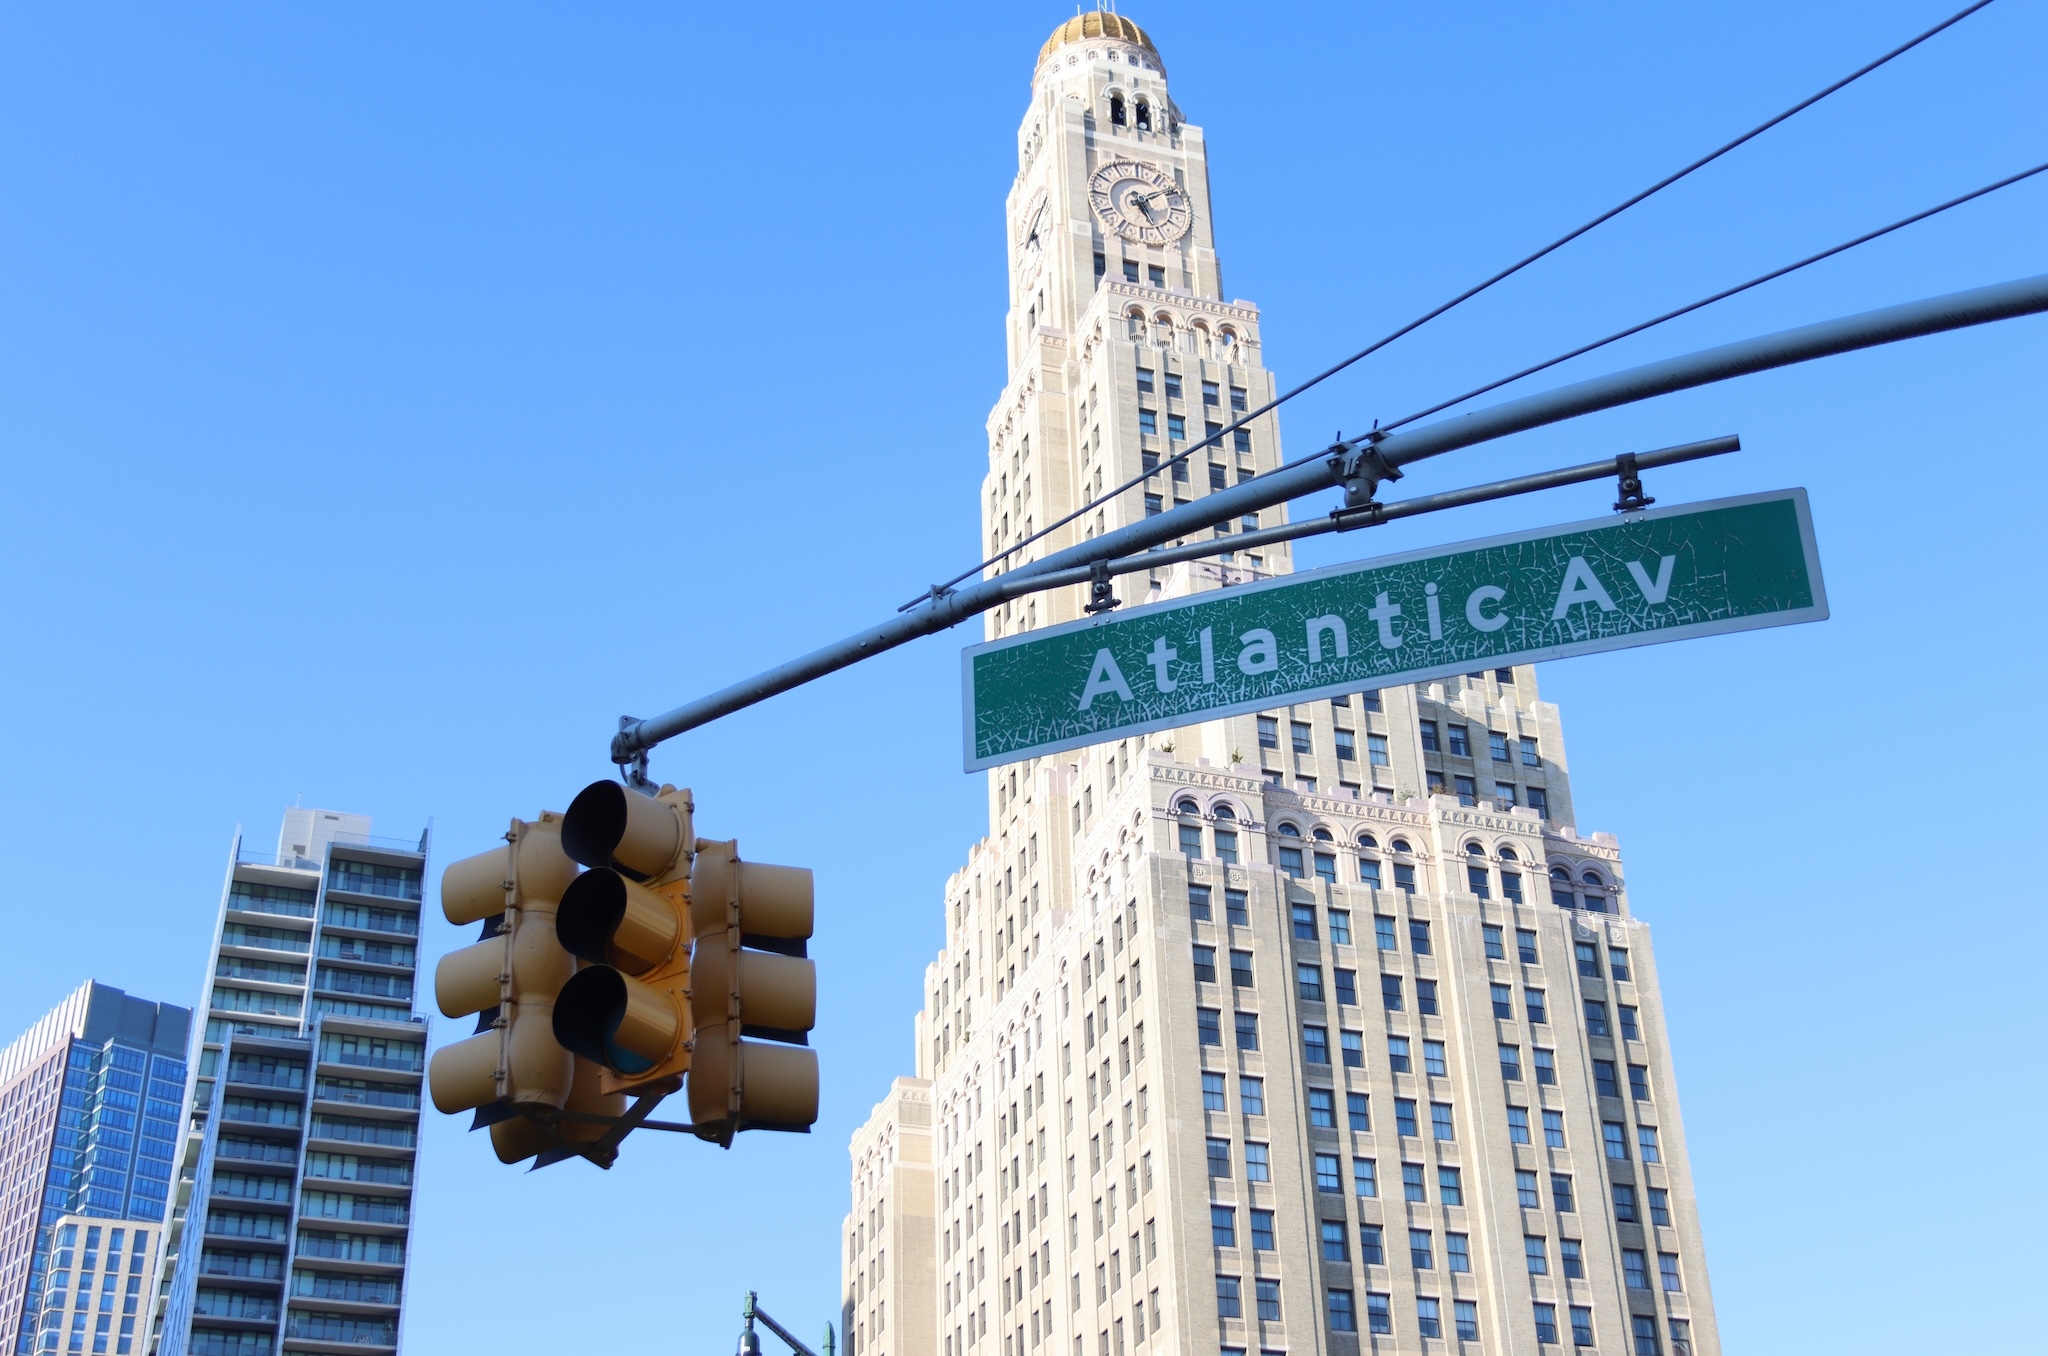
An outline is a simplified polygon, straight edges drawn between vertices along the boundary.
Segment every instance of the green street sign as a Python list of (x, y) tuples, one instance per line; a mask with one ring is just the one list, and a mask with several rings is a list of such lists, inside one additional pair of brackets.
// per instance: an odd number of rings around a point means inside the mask
[(971, 771), (1127, 736), (1309, 699), (1503, 666), (1731, 632), (1824, 620), (1828, 614), (1806, 493), (1796, 488), (1540, 529), (1319, 570), (1140, 607), (969, 647), (963, 653), (965, 765)]

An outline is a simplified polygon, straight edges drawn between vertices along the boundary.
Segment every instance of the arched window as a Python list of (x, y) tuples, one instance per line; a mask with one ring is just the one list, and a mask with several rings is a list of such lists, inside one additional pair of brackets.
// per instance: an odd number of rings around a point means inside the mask
[(1141, 309), (1134, 308), (1127, 313), (1127, 324), (1128, 336), (1133, 339), (1142, 339), (1145, 335), (1146, 320)]
[(1362, 833), (1358, 836), (1357, 845), (1362, 848), (1377, 850), (1378, 844), (1374, 836), (1368, 833)]
[(1332, 841), (1332, 836), (1328, 829), (1321, 827), (1317, 827), (1311, 832), (1311, 837), (1320, 842), (1328, 842)]
[(1110, 122), (1116, 126), (1124, 126), (1127, 122), (1125, 103), (1122, 94), (1110, 94)]
[(1233, 356), (1237, 340), (1237, 336), (1232, 328), (1225, 326), (1219, 329), (1218, 341), (1223, 359), (1228, 362)]
[(1294, 824), (1284, 822), (1278, 825), (1277, 832), (1281, 837), (1297, 838), (1301, 836), (1298, 828)]
[(1464, 851), (1469, 855), (1483, 857), (1486, 855), (1484, 846), (1477, 842), (1469, 842), (1464, 846)]
[(1183, 799), (1175, 806), (1175, 813), (1185, 815), (1194, 815), (1199, 813), (1199, 808), (1196, 802), (1191, 799)]
[(1550, 868), (1549, 874), (1552, 879), (1563, 882), (1569, 885), (1571, 878), (1568, 869), (1563, 866), (1559, 865)]
[(1584, 884), (1597, 888), (1602, 887), (1604, 883), (1598, 874), (1590, 870), (1583, 873), (1581, 879)]
[(1214, 818), (1220, 822), (1234, 822), (1236, 818), (1233, 809), (1227, 804), (1220, 804), (1215, 807)]
[(1501, 860), (1511, 862), (1520, 861), (1517, 852), (1510, 844), (1501, 848), (1498, 855)]
[(1136, 101), (1135, 116), (1135, 125), (1137, 130), (1146, 131), (1152, 130), (1151, 110), (1148, 100), (1141, 98)]
[(1397, 837), (1391, 841), (1391, 850), (1396, 853), (1412, 853), (1412, 848), (1406, 839)]

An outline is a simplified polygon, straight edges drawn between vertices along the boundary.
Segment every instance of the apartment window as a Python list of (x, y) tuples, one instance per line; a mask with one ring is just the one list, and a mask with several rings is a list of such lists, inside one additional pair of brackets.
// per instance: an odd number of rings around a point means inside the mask
[(1328, 913), (1330, 940), (1336, 945), (1351, 946), (1350, 911), (1332, 908)]
[(1524, 1209), (1534, 1210), (1541, 1208), (1537, 1185), (1537, 1174), (1529, 1170), (1516, 1170), (1515, 1174), (1519, 1205)]
[(1560, 1239), (1559, 1253), (1560, 1259), (1560, 1270), (1568, 1279), (1584, 1279), (1585, 1271), (1580, 1241), (1572, 1239)]
[(1317, 851), (1313, 855), (1313, 865), (1315, 876), (1333, 885), (1337, 883), (1336, 859), (1333, 853)]
[(1684, 1289), (1679, 1268), (1679, 1256), (1673, 1253), (1659, 1253), (1658, 1258), (1662, 1288), (1667, 1292), (1682, 1293)]
[(1549, 1275), (1546, 1241), (1542, 1236), (1525, 1236), (1525, 1258), (1528, 1275)]
[(1419, 1296), (1417, 1300), (1418, 1326), (1420, 1335), (1426, 1338), (1441, 1338), (1440, 1305), (1436, 1298)]
[(1274, 1212), (1269, 1209), (1260, 1209), (1254, 1208), (1249, 1211), (1251, 1244), (1254, 1251), (1272, 1251), (1276, 1249), (1274, 1226)]
[(1325, 994), (1320, 966), (1314, 963), (1298, 962), (1296, 967), (1298, 997), (1304, 1001), (1325, 1002)]
[(1463, 1342), (1476, 1342), (1479, 1337), (1477, 1318), (1476, 1302), (1465, 1300), (1455, 1300), (1454, 1305), (1455, 1330), (1457, 1339)]
[[(1234, 926), (1249, 926), (1248, 903), (1247, 891), (1225, 888), (1227, 921)], [(1235, 863), (1235, 835), (1231, 834), (1232, 846), (1231, 855), (1223, 859), (1227, 862)], [(1218, 833), (1219, 842), (1223, 835)]]
[[(1354, 1157), (1353, 1162), (1354, 1193), (1361, 1198), (1376, 1198), (1378, 1194), (1376, 1171), (1376, 1161), (1370, 1158)], [(1377, 1260), (1368, 1256), (1367, 1260)]]
[(1243, 1313), (1240, 1281), (1238, 1277), (1218, 1275), (1216, 1279), (1217, 1311), (1219, 1318), (1241, 1318)]
[(1416, 983), (1417, 1011), (1424, 1015), (1439, 1015), (1440, 1010), (1438, 1000), (1437, 980), (1417, 978)]
[(1247, 1012), (1237, 1012), (1235, 1016), (1236, 1047), (1241, 1051), (1255, 1051), (1259, 1049), (1257, 1014)]
[(1489, 747), (1493, 761), (1506, 763), (1512, 761), (1509, 738), (1505, 733), (1489, 731)]
[(1427, 1203), (1427, 1196), (1423, 1165), (1416, 1163), (1403, 1163), (1402, 1168), (1404, 1195), (1406, 1201)]
[(1494, 984), (1489, 987), (1493, 1014), (1499, 1020), (1513, 1020), (1514, 1016), (1512, 1001), (1512, 991), (1509, 985)]
[(1541, 760), (1538, 750), (1538, 743), (1536, 739), (1524, 737), (1519, 740), (1522, 765), (1529, 767), (1541, 767)]
[(1508, 1126), (1511, 1144), (1531, 1144), (1531, 1138), (1527, 1107), (1507, 1107)]
[(1533, 1050), (1533, 1060), (1535, 1072), (1535, 1080), (1540, 1086), (1555, 1086), (1557, 1082), (1554, 1054), (1552, 1050), (1539, 1047)]
[(1335, 1102), (1335, 1091), (1328, 1089), (1312, 1088), (1307, 1091), (1311, 1127), (1336, 1129)]
[(1315, 1176), (1316, 1189), (1321, 1192), (1338, 1193), (1342, 1191), (1342, 1183), (1338, 1155), (1318, 1152), (1313, 1157), (1313, 1168)]
[[(1415, 868), (1408, 864), (1396, 863), (1394, 867), (1394, 880), (1396, 889), (1411, 894), (1416, 890)], [(1401, 851), (1405, 848), (1397, 841), (1395, 851)]]
[(1394, 951), (1399, 949), (1395, 929), (1396, 921), (1392, 916), (1375, 915), (1374, 919), (1377, 950), (1386, 951)]
[(1312, 754), (1312, 727), (1306, 722), (1290, 722), (1290, 733), (1293, 752), (1300, 754)]
[(1397, 1133), (1404, 1137), (1414, 1137), (1419, 1135), (1417, 1116), (1417, 1102), (1411, 1098), (1395, 1098)]
[(1279, 865), (1284, 874), (1294, 879), (1303, 879), (1305, 874), (1302, 849), (1294, 846), (1281, 846), (1278, 850)]
[(1255, 987), (1251, 952), (1240, 950), (1231, 950), (1230, 956), (1233, 986), (1243, 988)]
[(1339, 761), (1356, 761), (1355, 733), (1350, 730), (1339, 728), (1334, 731), (1336, 755)]
[(1178, 835), (1180, 850), (1187, 858), (1200, 858), (1203, 854), (1203, 835), (1199, 825), (1182, 823), (1178, 827)]
[(1276, 717), (1258, 716), (1257, 721), (1258, 744), (1262, 749), (1278, 749), (1278, 722)]
[(1403, 1011), (1403, 982), (1400, 976), (1393, 975), (1382, 975), (1381, 983), (1384, 1009), (1388, 1011)]
[(1371, 766), (1380, 767), (1390, 766), (1389, 746), (1386, 736), (1379, 734), (1367, 733), (1367, 747), (1368, 761)]
[(1470, 1273), (1471, 1267), (1468, 1234), (1447, 1231), (1445, 1238), (1445, 1249), (1447, 1268), (1451, 1273)]
[(1142, 435), (1157, 435), (1157, 417), (1155, 411), (1141, 408), (1138, 412), (1139, 426)]
[(1660, 1162), (1661, 1158), (1657, 1128), (1653, 1126), (1639, 1125), (1637, 1129), (1638, 1148), (1643, 1162), (1648, 1163)]
[(1220, 1013), (1217, 1009), (1197, 1008), (1198, 1028), (1198, 1043), (1203, 1046), (1222, 1046), (1220, 1030)]
[(1207, 380), (1201, 380), (1200, 387), (1203, 406), (1220, 406), (1220, 391), (1218, 382)]
[(1216, 947), (1196, 944), (1192, 947), (1194, 977), (1198, 982), (1215, 983), (1218, 977), (1216, 963)]
[(1391, 1070), (1397, 1073), (1405, 1073), (1412, 1072), (1409, 1038), (1400, 1036), (1389, 1036), (1388, 1041), (1389, 1059)]
[(1611, 1035), (1606, 1005), (1602, 1001), (1589, 999), (1584, 1002), (1585, 1021), (1588, 1035), (1606, 1037)]
[[(1139, 394), (1152, 394), (1155, 390), (1153, 370), (1140, 366), (1136, 371), (1136, 389)], [(1137, 265), (1134, 261), (1124, 260), (1125, 277), (1132, 282), (1137, 282)]]
[(1208, 1172), (1210, 1177), (1230, 1177), (1231, 1171), (1230, 1140), (1221, 1138), (1208, 1138), (1207, 1143), (1207, 1152)]
[(1631, 1064), (1628, 1068), (1631, 1097), (1638, 1101), (1650, 1101), (1651, 1097), (1648, 1078), (1649, 1071), (1647, 1066)]
[(1652, 1224), (1669, 1228), (1672, 1222), (1668, 1202), (1669, 1198), (1667, 1189), (1652, 1187), (1647, 1190), (1649, 1210)]
[(1346, 1006), (1358, 1006), (1358, 999), (1356, 985), (1356, 971), (1338, 967), (1334, 972), (1336, 997), (1339, 1004)]
[[(1476, 781), (1472, 776), (1454, 775), (1453, 779), (1456, 794), (1461, 805), (1468, 806), (1477, 806)], [(1482, 899), (1488, 896), (1481, 894)]]
[(1358, 1332), (1353, 1293), (1350, 1289), (1333, 1289), (1327, 1293), (1327, 1308), (1330, 1327), (1333, 1332), (1354, 1333)]
[(1362, 1032), (1345, 1030), (1341, 1034), (1342, 1065), (1348, 1068), (1363, 1068), (1364, 1064), (1362, 1050)]
[(1656, 1321), (1654, 1317), (1646, 1315), (1631, 1315), (1634, 1356), (1659, 1356), (1659, 1347)]
[[(1235, 412), (1247, 412), (1248, 408), (1246, 388), (1234, 385), (1229, 388), (1230, 409)], [(1211, 384), (1205, 383), (1205, 392)]]
[[(1503, 895), (1510, 902), (1519, 905), (1525, 903), (1522, 886), (1522, 878), (1520, 874), (1502, 869), (1501, 880)], [(1512, 796), (1502, 798), (1512, 804)]]
[[(1185, 441), (1186, 437), (1186, 421), (1183, 415), (1175, 413), (1168, 413), (1167, 418), (1168, 436), (1170, 441), (1176, 442)], [(1176, 379), (1169, 374), (1168, 380), (1172, 384)]]
[(1505, 956), (1503, 945), (1503, 930), (1499, 925), (1485, 924), (1482, 927), (1485, 954), (1489, 959), (1504, 960)]
[(1263, 1078), (1242, 1076), (1239, 1081), (1241, 1110), (1247, 1116), (1263, 1116), (1265, 1112), (1263, 1096)]
[(1460, 1168), (1448, 1166), (1440, 1166), (1438, 1170), (1439, 1187), (1442, 1203), (1448, 1206), (1462, 1206), (1463, 1202)]
[(1358, 861), (1360, 882), (1374, 890), (1383, 888), (1381, 865), (1379, 861), (1361, 856)]
[(1315, 941), (1319, 938), (1314, 905), (1296, 904), (1291, 907), (1292, 935), (1297, 940)]
[(1430, 932), (1430, 924), (1424, 920), (1411, 920), (1409, 926), (1411, 948), (1415, 955), (1432, 955)]
[(1205, 1111), (1223, 1112), (1227, 1110), (1225, 1077), (1222, 1073), (1204, 1072), (1202, 1076), (1203, 1103)]
[(1470, 757), (1470, 747), (1467, 726), (1451, 723), (1447, 728), (1448, 740), (1448, 750), (1453, 756)]
[(1542, 1116), (1546, 1147), (1565, 1148), (1565, 1137), (1562, 1111), (1544, 1110)]
[[(1245, 429), (1238, 429), (1233, 431), (1232, 439), (1234, 451), (1241, 454), (1250, 454), (1252, 450), (1252, 440), (1250, 431)], [(1246, 478), (1241, 472), (1240, 481)]]
[(1625, 948), (1609, 947), (1609, 968), (1613, 979), (1617, 981), (1629, 981), (1631, 977), (1628, 952)]
[(1191, 920), (1204, 922), (1213, 920), (1210, 887), (1205, 885), (1189, 885), (1189, 905)]
[(1357, 1132), (1370, 1132), (1370, 1127), (1368, 1094), (1361, 1092), (1348, 1092), (1347, 1098), (1348, 1125), (1351, 1130)]
[(1236, 1247), (1235, 1212), (1233, 1207), (1211, 1204), (1212, 1246), (1220, 1248)]
[(1345, 1221), (1339, 1220), (1320, 1220), (1319, 1227), (1322, 1259), (1327, 1262), (1349, 1263), (1349, 1250)]
[(1439, 1141), (1454, 1141), (1456, 1137), (1454, 1132), (1453, 1109), (1451, 1104), (1442, 1102), (1431, 1102), (1433, 1138)]
[(1391, 1334), (1393, 1330), (1391, 1319), (1391, 1297), (1385, 1293), (1368, 1292), (1367, 1299), (1368, 1329), (1372, 1334)]
[(1614, 1204), (1616, 1221), (1621, 1222), (1638, 1222), (1637, 1199), (1634, 1187), (1630, 1185), (1617, 1183), (1612, 1186), (1612, 1197)]
[(1246, 1146), (1246, 1175), (1248, 1181), (1259, 1182), (1270, 1182), (1269, 1146), (1263, 1143), (1248, 1142)]
[(1425, 1073), (1434, 1077), (1443, 1077), (1447, 1076), (1445, 1043), (1437, 1040), (1425, 1039), (1423, 1043)]
[(1626, 1285), (1632, 1289), (1649, 1289), (1646, 1254), (1642, 1249), (1624, 1248), (1622, 1252)]
[(1554, 1344), (1558, 1342), (1558, 1332), (1556, 1318), (1556, 1306), (1552, 1302), (1533, 1302), (1534, 1323), (1538, 1342), (1542, 1344)]
[(1498, 1047), (1501, 1072), (1504, 1081), (1519, 1082), (1523, 1078), (1519, 1046), (1502, 1044)]
[(1331, 1064), (1328, 1042), (1327, 1027), (1306, 1025), (1303, 1028), (1303, 1056), (1306, 1063), (1321, 1065)]
[(1574, 947), (1578, 973), (1583, 977), (1598, 979), (1602, 978), (1599, 962), (1597, 945), (1589, 942), (1577, 942)]
[(1163, 511), (1162, 495), (1155, 493), (1146, 493), (1144, 497), (1145, 513), (1147, 517), (1156, 516)]
[(1622, 1036), (1627, 1041), (1638, 1042), (1642, 1040), (1638, 1019), (1638, 1009), (1632, 1005), (1618, 1004), (1619, 1023)]
[(1614, 1160), (1626, 1160), (1629, 1156), (1626, 1140), (1625, 1127), (1621, 1122), (1605, 1121), (1603, 1125), (1603, 1138), (1606, 1156)]
[(1105, 275), (1107, 262), (1104, 253), (1096, 252), (1093, 257), (1095, 282), (1099, 283)]
[(1620, 1097), (1617, 1079), (1617, 1066), (1613, 1061), (1596, 1059), (1592, 1062), (1595, 1078), (1597, 1095), (1603, 1097)]
[(1553, 1201), (1556, 1209), (1562, 1213), (1575, 1213), (1576, 1209), (1573, 1190), (1572, 1178), (1569, 1174), (1551, 1173)]
[(1527, 787), (1524, 794), (1527, 806), (1535, 811), (1546, 820), (1550, 818), (1547, 800), (1547, 793), (1544, 789), (1535, 787)]
[(1573, 1336), (1574, 1346), (1589, 1347), (1595, 1345), (1591, 1307), (1573, 1305), (1569, 1310)]
[(1530, 929), (1516, 929), (1519, 960), (1523, 963), (1532, 965), (1540, 963), (1536, 933)]
[[(1481, 900), (1491, 898), (1490, 873), (1484, 866), (1467, 864), (1468, 890)], [(1460, 796), (1462, 802), (1466, 792), (1461, 787)], [(1470, 779), (1459, 778), (1462, 783)]]
[(1437, 752), (1439, 748), (1437, 721), (1429, 720), (1420, 720), (1419, 725), (1421, 745), (1424, 752)]

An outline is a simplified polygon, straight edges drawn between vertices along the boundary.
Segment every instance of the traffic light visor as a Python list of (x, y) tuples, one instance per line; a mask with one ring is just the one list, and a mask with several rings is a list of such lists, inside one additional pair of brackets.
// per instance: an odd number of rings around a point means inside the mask
[(557, 999), (553, 1016), (553, 1032), (558, 1043), (568, 1050), (626, 1075), (645, 1072), (672, 1052), (682, 1034), (680, 1015), (665, 993), (629, 979), (610, 965), (595, 965), (579, 971), (566, 984)]
[(583, 960), (612, 965), (633, 975), (646, 971), (672, 957), (681, 941), (682, 927), (677, 908), (656, 892), (628, 880), (609, 868), (596, 868), (581, 875), (564, 894), (556, 923), (556, 934), (562, 946)]
[(669, 870), (688, 848), (682, 815), (676, 806), (607, 780), (590, 784), (577, 795), (564, 816), (561, 841), (566, 854), (588, 867), (618, 867), (643, 880)]
[(701, 937), (728, 927), (727, 911), (733, 888), (733, 872), (737, 870), (741, 929), (750, 939), (746, 945), (757, 945), (752, 939), (805, 940), (813, 934), (815, 901), (811, 869), (738, 860), (730, 843), (702, 844), (692, 869), (690, 893), (692, 933)]

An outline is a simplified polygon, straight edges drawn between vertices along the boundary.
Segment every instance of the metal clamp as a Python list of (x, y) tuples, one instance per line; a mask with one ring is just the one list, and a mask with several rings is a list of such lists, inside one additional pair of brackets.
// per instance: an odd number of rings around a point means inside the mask
[[(642, 747), (625, 759), (615, 759), (621, 766), (625, 783), (633, 788), (652, 794), (653, 785), (649, 778), (649, 749)], [(640, 724), (639, 717), (621, 716), (619, 720), (619, 728), (622, 733)]]
[(1108, 611), (1120, 606), (1121, 600), (1114, 596), (1112, 590), (1112, 580), (1107, 561), (1099, 560), (1092, 563), (1090, 579), (1090, 602), (1083, 608), (1088, 614), (1096, 614)]
[(1380, 483), (1402, 479), (1403, 472), (1385, 459), (1376, 446), (1385, 435), (1375, 428), (1358, 443), (1337, 442), (1329, 448), (1331, 474), (1344, 488), (1346, 496), (1345, 509), (1355, 509), (1374, 504), (1376, 491)]
[(1613, 507), (1616, 512), (1632, 512), (1639, 511), (1656, 502), (1655, 498), (1645, 495), (1636, 454), (1628, 453), (1616, 458), (1616, 467), (1618, 476), (1617, 491), (1619, 497)]

